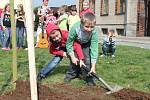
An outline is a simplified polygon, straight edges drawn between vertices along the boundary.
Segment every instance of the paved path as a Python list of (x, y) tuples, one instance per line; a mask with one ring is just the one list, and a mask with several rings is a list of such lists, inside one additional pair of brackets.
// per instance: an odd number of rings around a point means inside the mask
[[(150, 49), (150, 37), (128, 37), (122, 36), (118, 36), (116, 39), (118, 45), (122, 45), (133, 46), (147, 49)], [(100, 43), (102, 39), (100, 37)]]

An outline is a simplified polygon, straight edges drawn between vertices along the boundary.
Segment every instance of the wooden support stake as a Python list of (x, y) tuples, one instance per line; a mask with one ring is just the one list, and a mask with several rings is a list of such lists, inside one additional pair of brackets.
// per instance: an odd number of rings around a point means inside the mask
[(28, 51), (29, 66), (30, 82), (31, 96), (31, 100), (38, 100), (37, 90), (37, 86), (36, 73), (35, 60), (35, 56), (34, 41), (34, 35), (33, 20), (33, 11), (32, 4), (32, 0), (24, 0), (25, 2), (25, 11), (26, 21), (27, 35)]

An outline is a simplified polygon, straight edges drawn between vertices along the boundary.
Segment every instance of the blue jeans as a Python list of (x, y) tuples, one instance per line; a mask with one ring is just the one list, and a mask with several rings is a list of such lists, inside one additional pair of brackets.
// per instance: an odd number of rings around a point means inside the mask
[(114, 55), (116, 47), (117, 46), (107, 45), (103, 45), (102, 48), (103, 54), (106, 55), (107, 53), (111, 53), (109, 54)]
[(4, 47), (6, 48), (10, 48), (11, 42), (11, 28), (10, 27), (6, 27), (6, 29), (4, 31), (4, 40), (3, 44), (4, 42)]
[(4, 34), (3, 30), (0, 30), (0, 37), (2, 49), (4, 46)]
[(47, 74), (51, 72), (56, 68), (59, 63), (63, 58), (62, 56), (54, 56), (52, 60), (46, 65), (42, 68), (39, 74), (41, 75), (39, 76), (46, 77)]
[(24, 35), (24, 27), (17, 27), (16, 30), (16, 36), (17, 46), (18, 48), (22, 48), (23, 47)]

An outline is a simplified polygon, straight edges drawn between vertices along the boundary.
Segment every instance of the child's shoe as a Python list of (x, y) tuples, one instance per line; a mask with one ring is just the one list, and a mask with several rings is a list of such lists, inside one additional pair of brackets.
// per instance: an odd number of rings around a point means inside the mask
[(71, 80), (71, 78), (65, 77), (64, 80), (65, 83), (69, 83)]
[(103, 54), (99, 57), (105, 57), (105, 55)]
[(114, 56), (116, 55), (111, 55), (112, 58), (116, 57)]
[(38, 73), (37, 80), (40, 81), (45, 78), (43, 75), (39, 74)]

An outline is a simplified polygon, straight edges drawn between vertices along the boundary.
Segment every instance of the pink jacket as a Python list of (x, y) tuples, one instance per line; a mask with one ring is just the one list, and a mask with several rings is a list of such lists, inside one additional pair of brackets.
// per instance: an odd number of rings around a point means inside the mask
[(52, 22), (52, 23), (56, 23), (56, 17), (52, 15), (50, 15), (46, 17), (46, 25), (47, 25)]
[(80, 12), (80, 16), (81, 18), (84, 14), (89, 12), (95, 14), (95, 13), (91, 8), (87, 8), (83, 10)]

